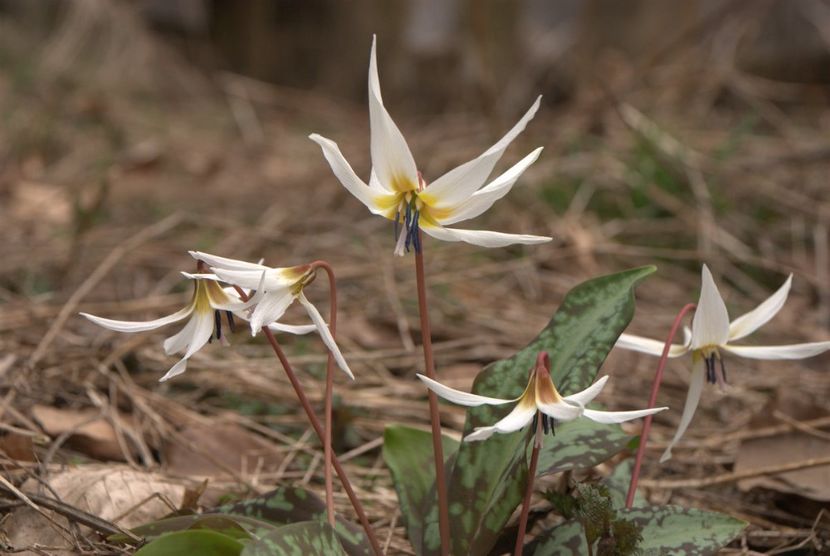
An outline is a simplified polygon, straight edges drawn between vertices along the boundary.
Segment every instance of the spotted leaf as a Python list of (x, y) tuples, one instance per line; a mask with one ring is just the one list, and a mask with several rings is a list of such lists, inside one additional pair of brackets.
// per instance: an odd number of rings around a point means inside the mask
[[(642, 540), (638, 547), (640, 556), (658, 556), (666, 554), (681, 556), (702, 556), (713, 555), (741, 533), (747, 523), (724, 514), (696, 509), (667, 506), (647, 506), (617, 511), (617, 519), (630, 520), (641, 527)], [(543, 532), (531, 543), (526, 546), (522, 554), (532, 556), (556, 556), (589, 555), (589, 551), (582, 526), (578, 522), (568, 521)]]
[[(517, 398), (526, 386), (529, 373), (539, 352), (547, 351), (551, 360), (552, 378), (563, 396), (585, 389), (593, 382), (600, 367), (619, 336), (634, 315), (634, 287), (656, 269), (649, 266), (592, 279), (579, 285), (570, 291), (546, 328), (526, 347), (511, 358), (491, 364), (477, 376), (472, 391), (480, 395), (502, 398)], [(457, 554), (487, 554), (521, 499), (526, 482), (528, 430), (508, 435), (498, 434), (483, 442), (465, 442), (461, 445), (452, 472), (449, 489), (452, 536), (452, 553)], [(593, 465), (603, 456), (601, 452), (588, 444), (580, 457), (578, 447), (564, 460), (558, 461), (545, 450), (545, 457), (551, 459), (547, 469), (568, 468)], [(491, 425), (505, 415), (509, 408), (481, 406), (468, 410), (464, 434), (469, 434), (474, 427)], [(437, 527), (433, 519), (429, 519), (424, 534), (425, 554), (435, 554)], [(554, 441), (551, 450), (559, 450), (562, 445)], [(618, 444), (611, 443), (611, 454)]]

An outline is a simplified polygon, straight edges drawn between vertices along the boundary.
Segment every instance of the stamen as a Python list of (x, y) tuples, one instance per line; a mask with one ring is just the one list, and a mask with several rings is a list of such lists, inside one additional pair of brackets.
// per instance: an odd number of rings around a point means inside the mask
[(719, 357), (720, 366), (721, 376), (724, 383), (727, 383), (727, 375), (725, 363), (723, 357)]
[(413, 221), (413, 228), (412, 232), (413, 242), (415, 249), (416, 253), (420, 253), (421, 251), (419, 228), (420, 211), (416, 209), (415, 214)]
[(234, 317), (232, 312), (230, 311), (225, 311), (227, 323), (232, 334), (236, 332), (236, 327)]
[(394, 236), (395, 240), (397, 240), (399, 236), (400, 213), (400, 209), (399, 207), (395, 214), (394, 225)]
[(542, 413), (541, 417), (543, 429), (544, 434), (548, 434), (550, 429), (550, 425), (548, 420), (548, 416)]
[(705, 358), (707, 373), (707, 381), (711, 384), (717, 384), (716, 365), (716, 358), (714, 354), (713, 354)]
[(215, 340), (221, 340), (222, 335), (221, 312), (215, 309), (214, 314)]

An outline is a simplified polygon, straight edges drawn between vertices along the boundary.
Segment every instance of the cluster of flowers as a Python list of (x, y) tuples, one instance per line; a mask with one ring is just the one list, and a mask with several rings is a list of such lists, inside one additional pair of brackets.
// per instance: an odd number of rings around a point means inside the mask
[[(392, 221), (396, 231), (395, 254), (402, 255), (413, 248), (420, 252), (420, 231), (444, 241), (461, 241), (485, 247), (544, 243), (552, 238), (476, 230), (461, 230), (447, 226), (478, 216), (507, 194), (526, 169), (538, 158), (542, 149), (538, 148), (487, 184), (488, 178), (507, 147), (521, 133), (539, 108), (539, 99), (504, 137), (476, 158), (452, 170), (428, 184), (420, 174), (405, 140), (383, 104), (377, 70), (376, 49), (373, 41), (369, 72), (369, 102), (372, 168), (368, 184), (359, 178), (341, 153), (336, 143), (316, 134), (311, 135), (342, 185), (373, 213)], [(212, 271), (184, 275), (196, 283), (191, 304), (170, 316), (146, 322), (126, 322), (83, 314), (95, 323), (118, 332), (143, 332), (190, 318), (183, 329), (163, 342), (166, 353), (183, 353), (183, 357), (160, 379), (164, 381), (184, 372), (189, 358), (212, 339), (223, 341), (222, 316), (232, 329), (235, 317), (249, 322), (253, 335), (265, 326), (275, 332), (303, 334), (316, 330), (344, 373), (354, 378), (323, 317), (304, 295), (303, 288), (314, 280), (316, 269), (313, 263), (289, 268), (277, 268), (191, 251), (202, 268)], [(725, 304), (707, 267), (703, 265), (701, 297), (685, 343), (671, 347), (670, 357), (692, 353), (693, 368), (687, 401), (677, 433), (662, 459), (670, 457), (671, 449), (687, 429), (699, 401), (704, 380), (722, 385), (726, 382), (725, 353), (757, 359), (799, 359), (830, 350), (830, 342), (768, 347), (736, 346), (731, 342), (744, 338), (772, 318), (785, 303), (792, 278), (758, 308), (730, 323)], [(425, 376), (417, 375), (431, 391), (452, 402), (467, 406), (516, 404), (512, 411), (492, 426), (480, 427), (465, 438), (469, 441), (486, 439), (494, 433), (509, 433), (524, 428), (540, 414), (547, 425), (583, 417), (602, 423), (618, 423), (647, 416), (669, 408), (614, 412), (593, 410), (585, 407), (598, 395), (608, 380), (606, 375), (584, 391), (561, 397), (543, 364), (533, 371), (524, 393), (516, 399), (498, 399), (457, 391)], [(663, 342), (622, 334), (617, 346), (654, 355), (661, 355)], [(312, 325), (286, 325), (278, 321), (295, 300), (305, 308)]]

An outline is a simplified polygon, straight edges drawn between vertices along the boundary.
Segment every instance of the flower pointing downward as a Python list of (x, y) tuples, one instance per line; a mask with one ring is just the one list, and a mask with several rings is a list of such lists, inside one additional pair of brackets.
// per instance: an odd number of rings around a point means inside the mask
[(447, 226), (479, 216), (509, 192), (522, 173), (538, 158), (542, 148), (538, 148), (485, 186), (486, 181), (509, 144), (521, 133), (539, 108), (539, 98), (519, 121), (505, 136), (477, 158), (459, 166), (427, 185), (419, 172), (405, 139), (383, 104), (377, 68), (376, 39), (372, 41), (369, 72), (369, 100), (372, 168), (368, 185), (359, 178), (341, 153), (336, 143), (317, 134), (310, 135), (310, 139), (319, 144), (333, 172), (347, 190), (360, 200), (371, 212), (393, 221), (397, 238), (395, 254), (402, 255), (412, 247), (420, 251), (418, 230), (422, 230), (431, 236), (446, 241), (461, 241), (486, 247), (498, 247), (513, 244), (533, 244), (551, 241), (549, 237), (449, 228)]
[[(268, 267), (261, 264), (226, 258), (195, 251), (189, 253), (197, 260), (209, 265), (216, 278), (238, 287), (255, 291), (249, 302), (253, 307), (249, 317), (252, 335), (256, 335), (263, 326), (270, 326), (282, 317), (290, 305), (296, 300), (301, 304), (308, 314), (326, 346), (334, 357), (338, 365), (351, 379), (355, 378), (340, 350), (325, 320), (314, 305), (308, 300), (302, 290), (316, 278), (316, 268), (309, 264), (292, 267)], [(207, 277), (212, 275), (199, 275)]]
[(604, 411), (588, 409), (584, 407), (599, 394), (608, 380), (608, 376), (604, 376), (588, 388), (578, 393), (562, 397), (554, 385), (551, 378), (547, 353), (541, 352), (537, 358), (536, 366), (531, 372), (528, 385), (520, 397), (512, 399), (503, 399), (487, 397), (459, 391), (443, 385), (421, 374), (417, 375), (427, 387), (443, 398), (456, 404), (473, 407), (484, 405), (497, 405), (516, 404), (510, 413), (492, 426), (478, 427), (463, 440), (468, 441), (475, 441), (487, 439), (495, 433), (511, 433), (522, 429), (533, 421), (539, 411), (542, 415), (543, 423), (546, 431), (553, 431), (555, 421), (569, 421), (584, 417), (600, 423), (620, 423), (660, 412), (669, 408), (665, 407), (631, 411)]
[[(801, 359), (814, 356), (830, 349), (830, 341), (806, 343), (791, 345), (757, 346), (736, 345), (732, 342), (750, 335), (774, 317), (785, 303), (791, 286), (792, 274), (775, 293), (753, 310), (730, 322), (726, 306), (707, 266), (703, 264), (701, 293), (687, 340), (683, 345), (672, 345), (668, 357), (679, 357), (687, 353), (692, 352), (692, 372), (686, 401), (680, 423), (673, 439), (661, 458), (661, 463), (671, 458), (671, 450), (687, 430), (699, 403), (704, 381), (722, 386), (726, 383), (725, 355), (730, 354), (753, 359), (781, 360), (786, 359)], [(652, 355), (660, 356), (664, 346), (663, 342), (623, 333), (615, 344), (619, 347)]]
[[(170, 369), (159, 381), (165, 381), (184, 372), (189, 358), (213, 338), (224, 340), (222, 332), (222, 320), (223, 312), (229, 326), (233, 331), (234, 325), (233, 315), (248, 308), (252, 303), (242, 301), (234, 292), (223, 289), (217, 282), (194, 275), (182, 273), (186, 278), (194, 281), (194, 293), (190, 303), (182, 309), (168, 316), (149, 321), (136, 322), (108, 319), (85, 313), (79, 313), (97, 325), (117, 332), (132, 333), (154, 330), (189, 318), (188, 322), (180, 332), (166, 339), (163, 345), (166, 354), (184, 353), (183, 358)], [(308, 330), (289, 327), (289, 331), (304, 333)], [(278, 325), (276, 330), (283, 331), (283, 325)]]

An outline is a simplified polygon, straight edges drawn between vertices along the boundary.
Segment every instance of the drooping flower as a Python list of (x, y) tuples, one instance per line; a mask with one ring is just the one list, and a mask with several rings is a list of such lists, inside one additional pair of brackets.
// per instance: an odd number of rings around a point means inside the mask
[[(238, 316), (252, 304), (244, 302), (231, 290), (224, 289), (214, 280), (186, 273), (181, 273), (187, 278), (194, 281), (194, 293), (189, 304), (175, 313), (155, 320), (138, 322), (117, 320), (104, 318), (85, 313), (79, 313), (94, 323), (105, 328), (119, 332), (132, 333), (154, 330), (189, 318), (188, 322), (181, 331), (165, 340), (163, 346), (166, 354), (183, 353), (182, 359), (173, 366), (159, 381), (165, 381), (184, 372), (189, 358), (213, 338), (223, 341), (222, 321), (223, 313), (229, 327), (234, 330), (234, 313)], [(304, 334), (309, 331), (307, 327), (298, 327), (274, 323), (274, 331), (281, 331)]]
[(483, 405), (495, 405), (516, 404), (512, 411), (492, 426), (478, 427), (463, 440), (467, 441), (475, 441), (487, 439), (495, 433), (511, 433), (522, 429), (533, 421), (539, 411), (542, 415), (545, 431), (553, 430), (554, 421), (572, 421), (582, 416), (603, 424), (620, 423), (660, 412), (669, 408), (665, 407), (630, 411), (604, 411), (589, 409), (585, 407), (600, 393), (609, 377), (604, 376), (583, 391), (563, 397), (559, 394), (551, 378), (547, 353), (542, 352), (539, 356), (535, 367), (530, 376), (528, 384), (521, 396), (513, 399), (504, 399), (488, 397), (460, 391), (448, 387), (421, 374), (416, 375), (425, 385), (439, 396), (456, 404), (472, 407)]
[(538, 148), (488, 184), (484, 185), (499, 160), (510, 143), (523, 131), (538, 109), (541, 96), (509, 132), (480, 156), (450, 171), (428, 184), (420, 174), (405, 139), (387, 111), (382, 100), (377, 69), (376, 42), (374, 37), (371, 51), (369, 73), (370, 144), (372, 168), (368, 185), (359, 178), (341, 153), (336, 143), (317, 134), (310, 135), (311, 139), (319, 144), (335, 175), (343, 186), (374, 213), (393, 221), (397, 236), (396, 255), (402, 255), (412, 246), (420, 250), (418, 229), (440, 240), (465, 242), (486, 247), (498, 247), (513, 244), (535, 244), (550, 241), (549, 237), (449, 228), (447, 226), (479, 216), (507, 193), (526, 169), (538, 158), (542, 148)]
[(256, 335), (263, 326), (270, 326), (281, 318), (292, 303), (296, 300), (303, 306), (324, 343), (333, 356), (338, 365), (350, 378), (355, 379), (353, 374), (341, 352), (324, 318), (313, 304), (308, 300), (302, 290), (316, 278), (316, 268), (309, 264), (292, 267), (268, 267), (259, 263), (254, 263), (221, 257), (191, 250), (190, 255), (209, 266), (215, 277), (231, 285), (251, 290), (253, 294), (248, 302), (252, 308), (248, 317), (250, 324), (252, 335)]
[[(679, 426), (669, 446), (661, 457), (661, 463), (671, 458), (671, 451), (687, 429), (697, 408), (705, 381), (723, 386), (726, 382), (726, 367), (724, 361), (726, 354), (733, 354), (744, 358), (774, 360), (801, 359), (811, 357), (830, 350), (830, 341), (815, 342), (789, 345), (757, 346), (739, 345), (732, 343), (750, 335), (774, 317), (785, 303), (792, 283), (792, 274), (775, 293), (753, 310), (730, 322), (726, 306), (707, 266), (703, 264), (701, 291), (691, 328), (683, 345), (671, 345), (669, 357), (674, 358), (692, 353), (692, 370), (689, 389)], [(616, 343), (618, 347), (657, 356), (662, 354), (664, 343), (659, 341), (623, 333)]]

